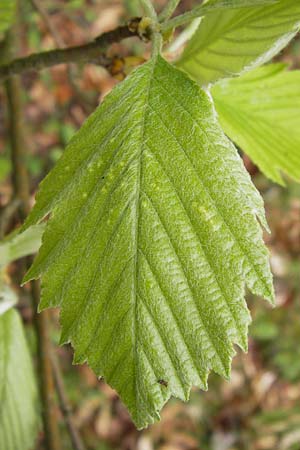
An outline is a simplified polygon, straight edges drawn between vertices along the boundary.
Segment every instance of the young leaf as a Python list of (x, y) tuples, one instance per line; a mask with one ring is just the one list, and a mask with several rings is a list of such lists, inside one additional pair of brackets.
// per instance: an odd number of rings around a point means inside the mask
[(10, 236), (3, 241), (0, 241), (0, 267), (7, 265), (11, 262), (22, 257), (32, 254), (37, 252), (41, 244), (41, 238), (45, 228), (45, 224), (40, 224), (29, 228), (22, 233)]
[(5, 32), (11, 25), (14, 19), (15, 10), (16, 4), (15, 5), (15, 0), (1, 0), (0, 5), (0, 37), (1, 39), (1, 34)]
[(209, 369), (228, 377), (234, 342), (246, 349), (249, 314), (244, 299), (244, 283), (255, 293), (273, 301), (273, 291), (267, 251), (263, 244), (261, 228), (257, 219), (265, 223), (263, 203), (244, 168), (235, 148), (225, 136), (217, 122), (210, 98), (190, 79), (158, 56), (135, 71), (109, 95), (72, 140), (59, 163), (41, 184), (36, 204), (25, 226), (38, 222), (51, 212), (39, 255), (26, 277), (27, 281), (42, 275), (42, 298), (40, 308), (61, 306), (62, 342), (71, 342), (75, 348), (75, 362), (87, 360), (98, 376), (102, 375), (119, 393), (139, 429), (159, 418), (159, 411), (171, 395), (187, 400), (192, 384), (205, 389)]
[(268, 6), (261, 6), (216, 12), (205, 17), (201, 22), (198, 29), (190, 41), (177, 64), (203, 85), (212, 83), (222, 78), (234, 77), (242, 72), (261, 65), (268, 61), (283, 49), (299, 30), (300, 22), (300, 2), (293, 0), (280, 0), (277, 4)]
[(0, 316), (0, 422), (0, 448), (4, 450), (28, 450), (32, 449), (37, 435), (38, 428), (37, 391), (30, 357), (26, 342), (22, 325), (19, 315), (14, 309), (11, 309)]
[(284, 172), (296, 180), (300, 181), (300, 71), (287, 72), (284, 64), (273, 64), (252, 71), (239, 78), (224, 81), (212, 87), (212, 92), (221, 123), (227, 135), (244, 150), (265, 174), (273, 180), (284, 185), (280, 172)]

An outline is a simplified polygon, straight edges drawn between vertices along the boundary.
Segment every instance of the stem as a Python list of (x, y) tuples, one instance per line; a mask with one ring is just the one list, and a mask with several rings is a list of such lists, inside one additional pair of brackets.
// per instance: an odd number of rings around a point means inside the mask
[[(32, 281), (30, 285), (34, 310), (34, 320), (37, 337), (37, 350), (39, 371), (40, 389), (43, 411), (43, 421), (45, 436), (45, 444), (47, 450), (61, 450), (60, 439), (57, 418), (55, 399), (55, 388), (51, 362), (51, 358), (52, 346), (49, 334), (49, 311), (37, 312), (40, 299), (40, 287), (38, 281)], [(27, 260), (28, 269), (30, 267), (33, 261), (33, 257), (29, 257)]]
[[(65, 42), (58, 31), (51, 19), (47, 11), (44, 7), (40, 0), (30, 0), (35, 10), (37, 11), (44, 22), (56, 45), (60, 49), (66, 48)], [(69, 82), (76, 96), (81, 103), (83, 108), (86, 109), (86, 105), (90, 105), (87, 112), (90, 112), (89, 109), (94, 109), (94, 104), (92, 104), (89, 98), (79, 87), (76, 82), (77, 68), (71, 64), (67, 64), (67, 73)]]
[(209, 5), (203, 5), (197, 6), (193, 9), (181, 15), (177, 16), (174, 18), (169, 20), (163, 24), (162, 25), (162, 31), (165, 32), (172, 30), (172, 29), (190, 22), (194, 19), (203, 16), (211, 11), (214, 7)]
[(16, 198), (14, 198), (6, 205), (0, 210), (0, 241), (4, 238), (6, 230), (10, 222), (10, 221), (17, 211), (21, 204), (20, 200)]
[[(38, 359), (40, 387), (43, 412), (43, 419), (45, 434), (45, 442), (47, 450), (60, 450), (60, 442), (54, 402), (55, 398), (55, 392), (50, 360), (47, 358), (51, 350), (48, 327), (48, 318), (46, 314), (38, 314), (37, 311), (40, 295), (39, 283), (35, 281), (31, 283), (31, 289), (33, 302), (35, 331), (36, 331), (38, 347)], [(26, 149), (26, 145), (24, 137), (23, 115), (21, 97), (21, 86), (19, 78), (15, 77), (10, 77), (6, 83), (6, 90), (8, 103), (9, 128), (11, 147), (11, 156), (13, 175), (12, 181), (13, 185), (14, 197), (20, 201), (19, 213), (21, 220), (24, 220), (30, 208), (29, 178), (25, 163)], [(7, 57), (13, 53), (13, 49), (18, 48), (18, 42), (16, 38), (18, 35), (18, 29), (11, 29), (6, 38)], [(29, 267), (32, 261), (30, 258), (27, 262)]]
[(105, 33), (101, 35), (93, 41), (84, 45), (54, 50), (33, 54), (26, 57), (17, 59), (7, 64), (0, 67), (0, 81), (6, 80), (8, 78), (13, 75), (17, 75), (29, 70), (41, 70), (56, 65), (72, 62), (94, 62), (100, 65), (106, 66), (108, 62), (106, 55), (106, 50), (111, 44), (119, 42), (124, 39), (135, 36), (138, 36), (138, 27), (140, 20), (133, 19), (128, 25), (119, 27), (114, 30)]
[[(9, 136), (11, 147), (11, 162), (13, 170), (12, 173), (13, 195), (20, 201), (19, 213), (21, 220), (24, 220), (30, 208), (29, 201), (29, 182), (27, 174), (26, 161), (26, 145), (24, 137), (24, 129), (21, 99), (22, 92), (19, 78), (13, 77), (7, 80), (5, 85), (7, 97), (9, 116)], [(11, 33), (8, 38), (11, 39)]]
[(157, 14), (151, 1), (152, 0), (140, 0), (143, 7), (146, 13), (147, 14), (148, 14), (150, 18), (154, 20), (156, 23), (157, 19)]
[(160, 54), (163, 41), (162, 36), (159, 32), (155, 32), (153, 33), (152, 42), (152, 58), (155, 58)]
[(160, 12), (159, 18), (160, 22), (163, 22), (171, 17), (175, 11), (181, 0), (169, 0), (169, 1), (161, 13)]
[(63, 378), (60, 367), (57, 360), (56, 355), (52, 352), (51, 356), (53, 372), (60, 405), (60, 408), (65, 420), (68, 429), (72, 444), (74, 450), (85, 450), (85, 447), (83, 443), (76, 427), (74, 423), (72, 411), (65, 389)]
[(52, 37), (57, 47), (61, 48), (65, 48), (65, 44), (62, 38), (56, 29), (56, 28), (49, 17), (47, 11), (39, 0), (30, 0), (33, 6), (42, 18)]
[(198, 17), (191, 22), (174, 40), (169, 46), (166, 51), (168, 53), (172, 53), (177, 52), (180, 48), (182, 46), (190, 39), (197, 29), (201, 21), (201, 17)]

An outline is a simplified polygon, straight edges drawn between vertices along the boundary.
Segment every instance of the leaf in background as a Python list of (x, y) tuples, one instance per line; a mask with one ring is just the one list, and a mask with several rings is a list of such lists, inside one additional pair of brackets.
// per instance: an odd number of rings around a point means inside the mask
[(11, 170), (11, 165), (10, 161), (6, 158), (4, 157), (0, 157), (0, 182), (1, 182), (7, 177)]
[(17, 297), (15, 293), (11, 287), (5, 282), (4, 275), (0, 269), (0, 316), (15, 305), (17, 302)]
[(10, 27), (14, 20), (14, 19), (16, 4), (15, 0), (1, 0), (0, 3), (0, 40), (3, 36), (1, 35)]
[(267, 251), (262, 240), (262, 231), (257, 219), (265, 223), (263, 203), (233, 146), (218, 125), (210, 98), (188, 77), (159, 57), (143, 65), (113, 90), (72, 140), (57, 165), (41, 184), (36, 204), (25, 226), (30, 226), (51, 212), (39, 255), (26, 277), (27, 281), (42, 275), (42, 292), (41, 309), (61, 305), (62, 342), (73, 342), (76, 362), (87, 361), (97, 374), (102, 376), (117, 390), (139, 429), (159, 418), (159, 411), (171, 395), (187, 400), (192, 384), (206, 389), (208, 373), (211, 369), (224, 376), (229, 376), (234, 341), (243, 348), (247, 348), (247, 330), (250, 318), (244, 298), (244, 283), (255, 293), (273, 301), (273, 290)]
[(183, 69), (203, 85), (215, 82), (220, 79), (235, 76), (246, 70), (254, 68), (267, 62), (283, 49), (299, 30), (300, 22), (300, 2), (296, 0), (280, 0), (277, 4), (269, 6), (261, 6), (216, 12), (205, 17), (201, 22), (198, 29), (185, 49), (181, 58), (176, 64)]
[(15, 234), (0, 243), (0, 268), (7, 265), (11, 262), (20, 258), (37, 252), (41, 244), (41, 239), (45, 228), (45, 224), (40, 224), (29, 228), (25, 231), (19, 234)]
[(142, 15), (142, 11), (141, 4), (140, 0), (125, 0), (125, 1), (124, 5), (126, 10), (131, 17), (137, 16), (137, 17)]
[(212, 87), (212, 93), (222, 126), (226, 133), (242, 150), (246, 152), (266, 176), (279, 183), (284, 184), (280, 172), (283, 172), (296, 180), (300, 182), (300, 71), (288, 72), (284, 64), (272, 64), (252, 71), (236, 79), (226, 80)]
[(36, 385), (29, 352), (25, 338), (22, 324), (19, 315), (14, 309), (11, 309), (4, 314), (0, 316), (0, 423), (0, 448), (4, 450), (32, 450), (38, 431), (38, 402)]

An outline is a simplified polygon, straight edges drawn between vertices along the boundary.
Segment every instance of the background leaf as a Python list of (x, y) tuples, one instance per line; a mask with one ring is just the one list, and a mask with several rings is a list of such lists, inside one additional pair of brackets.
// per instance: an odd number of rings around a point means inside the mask
[(203, 85), (215, 82), (220, 79), (235, 76), (246, 70), (260, 66), (271, 59), (284, 48), (299, 30), (300, 22), (300, 2), (293, 0), (280, 0), (277, 5), (261, 6), (216, 12), (204, 17), (177, 64)]
[(6, 239), (0, 242), (0, 315), (12, 307), (17, 303), (17, 298), (15, 293), (9, 284), (5, 272), (5, 267), (13, 261), (23, 257), (37, 252), (41, 244), (41, 238), (46, 224), (39, 224), (31, 227), (24, 231), (23, 233), (17, 234), (18, 230), (10, 235), (6, 237)]
[(98, 375), (102, 375), (119, 393), (139, 429), (159, 418), (160, 409), (172, 394), (184, 400), (188, 398), (191, 384), (206, 388), (209, 369), (228, 377), (234, 342), (247, 348), (247, 329), (250, 318), (244, 299), (244, 283), (256, 294), (273, 301), (273, 291), (267, 251), (263, 244), (261, 228), (256, 218), (265, 223), (262, 199), (254, 187), (234, 147), (222, 132), (208, 95), (185, 75), (159, 57), (142, 66), (113, 90), (73, 139), (57, 165), (41, 184), (36, 204), (25, 226), (38, 222), (51, 211), (39, 255), (26, 277), (27, 281), (42, 275), (42, 293), (41, 308), (61, 306), (62, 342), (72, 342), (76, 350), (75, 362), (87, 361)]
[(17, 297), (15, 293), (11, 287), (5, 282), (4, 277), (2, 271), (0, 271), (0, 315), (4, 314), (5, 312), (14, 306), (17, 302)]
[(0, 316), (0, 427), (0, 448), (4, 450), (30, 450), (33, 446), (37, 435), (38, 427), (37, 392), (31, 361), (21, 321), (18, 314), (13, 308)]
[(280, 172), (283, 172), (296, 180), (300, 182), (300, 71), (288, 72), (284, 64), (273, 64), (252, 71), (239, 78), (225, 81), (216, 85), (212, 89), (212, 93), (222, 126), (228, 136), (247, 153), (264, 174), (280, 184), (284, 184)]
[(16, 5), (15, 0), (1, 0), (0, 5), (0, 40), (3, 36), (1, 35), (10, 27), (14, 20), (15, 10)]
[(13, 236), (7, 237), (4, 241), (0, 242), (0, 267), (7, 265), (11, 262), (20, 258), (37, 252), (41, 244), (41, 238), (45, 228), (45, 224), (40, 224), (29, 228), (22, 233), (18, 234), (13, 233)]

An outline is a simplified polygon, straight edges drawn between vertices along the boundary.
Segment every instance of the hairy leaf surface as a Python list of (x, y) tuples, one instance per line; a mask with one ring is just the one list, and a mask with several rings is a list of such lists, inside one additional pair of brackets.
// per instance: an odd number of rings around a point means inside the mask
[(244, 299), (244, 283), (255, 293), (273, 301), (273, 293), (266, 249), (263, 245), (261, 227), (256, 217), (265, 224), (263, 203), (244, 168), (235, 148), (225, 136), (217, 122), (210, 98), (188, 77), (159, 57), (143, 65), (112, 91), (71, 141), (61, 160), (41, 185), (36, 204), (27, 222), (27, 226), (38, 222), (51, 212), (40, 252), (25, 280), (42, 276), (42, 293), (41, 308), (61, 306), (62, 342), (73, 342), (76, 362), (87, 361), (97, 374), (103, 376), (119, 393), (139, 429), (159, 418), (160, 409), (171, 395), (188, 399), (191, 384), (206, 389), (208, 373), (211, 369), (224, 376), (229, 375), (234, 342), (246, 349), (249, 315)]
[(215, 85), (212, 89), (212, 93), (222, 126), (228, 136), (245, 151), (264, 173), (273, 180), (284, 185), (280, 171), (300, 182), (300, 71), (288, 72), (284, 64), (272, 64), (252, 71), (236, 79), (226, 80)]
[(300, 2), (295, 0), (280, 0), (276, 5), (260, 6), (218, 12), (204, 17), (177, 64), (181, 68), (186, 71), (203, 85), (215, 82), (220, 79), (232, 77), (238, 75), (242, 72), (261, 65), (268, 61), (283, 49), (299, 30), (300, 24)]
[(0, 419), (0, 448), (4, 450), (32, 450), (38, 429), (38, 411), (37, 392), (31, 360), (25, 338), (22, 324), (19, 315), (13, 308), (0, 315)]

